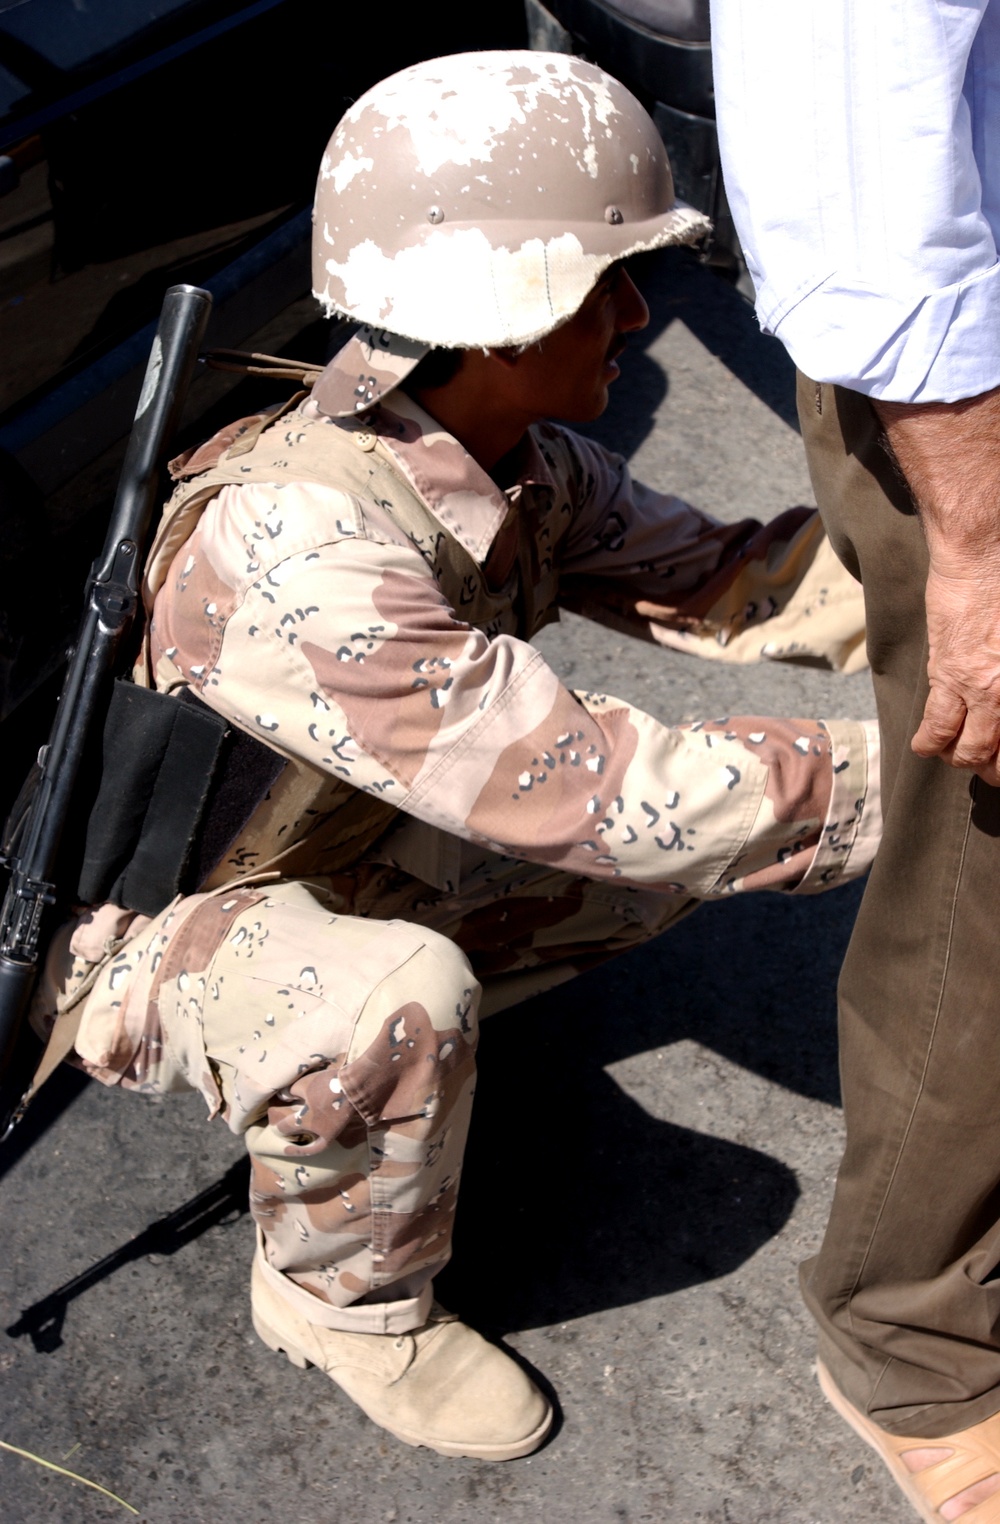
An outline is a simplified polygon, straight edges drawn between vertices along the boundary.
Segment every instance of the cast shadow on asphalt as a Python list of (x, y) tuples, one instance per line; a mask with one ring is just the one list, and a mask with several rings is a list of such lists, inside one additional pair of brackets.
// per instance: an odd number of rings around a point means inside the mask
[(680, 320), (707, 351), (723, 363), (733, 376), (797, 433), (799, 428), (795, 402), (795, 367), (780, 342), (762, 335), (751, 304), (732, 285), (702, 265), (689, 249), (669, 249), (638, 257), (629, 264), (651, 311), (648, 327), (630, 337), (622, 366), (622, 381), (610, 390), (608, 407), (596, 422), (573, 427), (630, 460), (652, 431), (670, 385), (662, 366), (646, 352), (672, 322)]
[[(466, 1158), (453, 1262), (436, 1283), (443, 1302), (494, 1335), (563, 1322), (670, 1293), (732, 1273), (782, 1228), (800, 1194), (793, 1171), (762, 1149), (695, 1131), (650, 1114), (606, 1072), (606, 1065), (659, 1050), (669, 1066), (671, 1044), (687, 1040), (787, 1090), (835, 1104), (838, 1097), (833, 990), (861, 891), (854, 885), (819, 899), (761, 895), (705, 907), (659, 941), (484, 1023), (472, 1134)], [(65, 1312), (75, 1298), (145, 1254), (171, 1255), (212, 1226), (245, 1214), (248, 1173), (240, 1161), (207, 1190), (143, 1228), (63, 1287), (49, 1287), (6, 1331), (30, 1339), (40, 1354), (59, 1348)], [(139, 1098), (111, 1093), (99, 1097), (101, 1105), (143, 1106)]]
[(232, 1221), (248, 1212), (249, 1160), (239, 1160), (217, 1181), (174, 1211), (158, 1219), (70, 1281), (52, 1290), (23, 1310), (17, 1320), (4, 1330), (11, 1338), (30, 1337), (37, 1353), (51, 1353), (62, 1346), (64, 1321), (71, 1303), (101, 1281), (121, 1270), (128, 1264), (152, 1255), (162, 1257), (171, 1255), (210, 1229)]
[(484, 1023), (480, 1049), (479, 1079), (452, 1264), (437, 1281), (442, 1300), (478, 1326), (494, 1331), (543, 1326), (663, 1295), (731, 1273), (783, 1227), (800, 1192), (792, 1170), (762, 1150), (696, 1132), (652, 1116), (618, 1086), (604, 1066), (663, 1047), (689, 1039), (773, 1083), (834, 1105), (839, 1101), (834, 996), (837, 975), (861, 892), (853, 885), (819, 901), (761, 895), (706, 907), (656, 942), (558, 990)]

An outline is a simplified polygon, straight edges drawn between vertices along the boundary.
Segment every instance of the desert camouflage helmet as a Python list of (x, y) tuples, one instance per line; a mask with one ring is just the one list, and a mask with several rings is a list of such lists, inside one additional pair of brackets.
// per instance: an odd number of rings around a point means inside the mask
[(361, 97), (340, 121), (321, 163), (314, 213), (313, 276), (314, 293), (328, 311), (365, 323), (371, 385), (342, 411), (360, 411), (388, 388), (381, 378), (400, 380), (430, 346), (470, 348), (517, 345), (537, 341), (572, 316), (608, 265), (635, 252), (695, 240), (709, 229), (702, 215), (676, 202), (667, 154), (649, 116), (627, 89), (604, 71), (573, 56), (526, 51), (463, 53), (413, 65), (381, 82)]

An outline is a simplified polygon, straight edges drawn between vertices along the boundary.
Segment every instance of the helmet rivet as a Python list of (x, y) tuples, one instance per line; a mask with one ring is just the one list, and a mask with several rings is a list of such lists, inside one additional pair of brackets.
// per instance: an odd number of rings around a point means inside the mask
[(432, 224), (441, 224), (444, 220), (444, 213), (439, 206), (434, 205), (429, 208), (427, 215), (428, 221)]
[(606, 207), (604, 215), (607, 223), (611, 225), (618, 225), (623, 223), (623, 215), (620, 209), (612, 204)]

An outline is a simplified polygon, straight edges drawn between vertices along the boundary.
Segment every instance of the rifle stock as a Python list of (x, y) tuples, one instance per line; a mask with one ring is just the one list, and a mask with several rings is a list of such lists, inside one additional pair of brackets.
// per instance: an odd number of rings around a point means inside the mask
[(178, 422), (211, 309), (211, 294), (193, 286), (179, 285), (167, 290), (151, 351), (103, 548), (89, 575), (79, 636), (69, 665), (47, 745), (40, 751), (33, 794), (4, 849), (3, 863), (10, 875), (0, 919), (0, 1135), (5, 1137), (20, 1114), (22, 1092), (31, 1075), (19, 1050), (33, 1045), (19, 1042), (39, 967), (45, 910), (58, 898), (55, 881), (57, 861), (87, 745), (106, 709), (108, 688), (138, 609), (141, 567), (158, 498), (162, 469)]

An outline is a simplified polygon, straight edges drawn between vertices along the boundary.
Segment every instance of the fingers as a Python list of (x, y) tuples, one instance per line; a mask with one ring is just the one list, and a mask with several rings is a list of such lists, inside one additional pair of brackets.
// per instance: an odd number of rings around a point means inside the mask
[(1000, 787), (1000, 751), (996, 751), (990, 756), (977, 761), (970, 757), (967, 761), (957, 745), (940, 754), (941, 760), (963, 771), (970, 771), (992, 787)]
[(923, 757), (942, 756), (956, 741), (962, 731), (967, 715), (966, 703), (956, 692), (939, 686), (932, 686), (925, 707), (921, 723), (912, 741), (912, 750)]
[(977, 764), (960, 756), (954, 746), (941, 751), (933, 751), (918, 744), (919, 731), (911, 743), (912, 748), (918, 755), (929, 758), (936, 756), (942, 761), (961, 770), (970, 771), (991, 787), (1000, 787), (1000, 751), (996, 752), (990, 759)]
[(951, 766), (972, 771), (991, 787), (1000, 787), (1000, 714), (990, 707), (971, 715), (962, 698), (953, 692), (939, 687), (931, 690), (921, 723), (911, 743), (914, 753), (927, 758), (937, 757)]
[(920, 724), (911, 743), (916, 755), (940, 759), (955, 768), (971, 770), (992, 786), (1000, 786), (1000, 620), (995, 579), (985, 574), (974, 557), (961, 575), (952, 567), (947, 574), (939, 570), (932, 555), (926, 590), (929, 692)]

